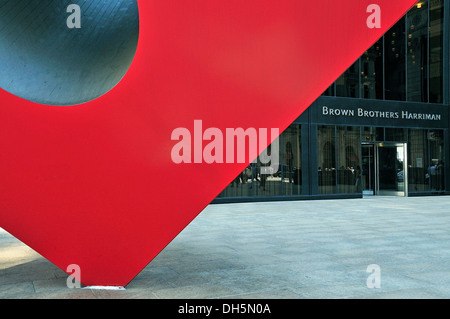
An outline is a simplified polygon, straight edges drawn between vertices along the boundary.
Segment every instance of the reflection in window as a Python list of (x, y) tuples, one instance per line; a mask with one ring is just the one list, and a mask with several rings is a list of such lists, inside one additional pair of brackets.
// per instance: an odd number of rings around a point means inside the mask
[(373, 99), (383, 99), (383, 40), (381, 39), (373, 46), (362, 55), (361, 60), (361, 72), (362, 94), (362, 98)]
[(318, 182), (319, 194), (352, 193), (362, 192), (361, 183), (361, 160), (360, 127), (348, 127), (318, 126)]
[(282, 139), (284, 152), (279, 156), (282, 160), (281, 171), (283, 191), (284, 195), (300, 195), (301, 193), (302, 180), (301, 167), (301, 129), (300, 125), (291, 125), (282, 135)]
[(409, 165), (408, 174), (408, 185), (409, 191), (413, 192), (422, 191), (429, 191), (429, 182), (426, 177), (427, 173), (428, 153), (427, 130), (422, 130), (410, 129), (408, 135), (409, 139), (408, 148), (408, 167)]
[[(281, 190), (281, 167), (280, 163), (263, 163), (258, 160), (256, 164), (256, 176), (255, 181), (258, 183), (253, 183), (254, 191), (254, 196), (273, 196), (282, 195)], [(273, 164), (275, 164), (274, 166), (278, 168), (273, 174), (261, 173), (265, 170), (264, 166), (269, 167)], [(272, 150), (271, 145), (269, 145), (267, 149), (267, 153), (270, 157)], [(283, 151), (280, 145), (279, 153)], [(277, 158), (281, 159), (281, 154), (279, 154)], [(280, 137), (278, 137), (278, 143), (280, 143)]]
[(361, 56), (359, 60), (337, 79), (322, 95), (327, 96), (333, 96), (372, 99), (381, 99), (420, 102), (443, 103), (443, 71), (444, 59), (443, 55), (444, 39), (444, 6), (445, 0), (422, 0), (419, 5), (415, 6), (378, 41)]
[(444, 0), (434, 0), (430, 2), (430, 32), (429, 36), (430, 46), (430, 71), (429, 69), (430, 77), (430, 103), (443, 103), (443, 25), (444, 17), (443, 19), (444, 9), (443, 10)]
[(404, 101), (406, 98), (406, 89), (405, 50), (405, 18), (403, 18), (395, 24), (385, 36), (385, 98), (388, 100), (400, 100)]
[(353, 193), (362, 192), (361, 183), (361, 164), (360, 157), (361, 159), (360, 131), (359, 127), (337, 127), (337, 189), (337, 193)]
[(360, 94), (359, 93), (359, 59), (354, 64), (341, 75), (336, 81), (336, 96), (341, 97), (346, 97), (359, 98)]
[(441, 191), (445, 190), (444, 177), (444, 138), (444, 134), (442, 130), (430, 130), (410, 129), (408, 135), (409, 135), (408, 152), (408, 167), (409, 191), (413, 192), (430, 191)]
[(421, 102), (428, 102), (428, 84), (427, 80), (428, 76), (428, 0), (426, 0), (421, 2), (421, 6), (416, 6), (407, 14), (407, 61), (408, 101)]
[(248, 166), (245, 170), (238, 175), (220, 195), (220, 197), (244, 197), (253, 196), (254, 190), (253, 192), (252, 175), (255, 179), (257, 176), (256, 165), (254, 166), (253, 164)]
[(444, 152), (444, 135), (442, 130), (430, 130), (428, 133), (428, 137), (430, 153), (430, 160), (428, 169), (428, 173), (430, 180), (430, 186), (432, 191), (441, 191), (445, 190), (444, 177), (444, 160), (443, 156)]
[[(282, 133), (278, 139), (279, 147), (279, 157), (280, 163), (273, 163), (278, 164), (278, 170), (269, 175), (265, 174), (261, 174), (262, 166), (270, 166), (272, 163), (264, 164), (259, 160), (247, 166), (219, 196), (223, 198), (263, 196), (301, 195), (301, 187), (302, 183), (301, 174), (301, 126), (293, 124), (286, 131)], [(269, 144), (268, 151), (269, 156), (272, 148)]]
[(326, 91), (324, 91), (323, 96), (335, 96), (335, 83), (334, 83), (329, 87), (328, 87)]
[(318, 182), (319, 194), (332, 194), (336, 193), (336, 156), (335, 133), (335, 126), (319, 126), (318, 129)]
[(362, 133), (361, 140), (364, 141), (384, 141), (384, 128), (380, 127), (363, 127), (362, 130), (361, 135)]
[(399, 142), (406, 141), (407, 139), (406, 133), (406, 129), (400, 128), (385, 128), (385, 136), (384, 140), (386, 141), (390, 141)]

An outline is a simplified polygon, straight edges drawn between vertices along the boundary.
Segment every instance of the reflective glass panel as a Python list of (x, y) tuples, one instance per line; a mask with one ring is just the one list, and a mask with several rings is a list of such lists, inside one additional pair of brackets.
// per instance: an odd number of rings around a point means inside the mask
[(383, 99), (383, 38), (375, 43), (372, 47), (363, 54), (361, 58), (361, 74), (362, 96), (363, 98), (372, 99)]
[(354, 64), (341, 75), (336, 81), (336, 96), (341, 97), (348, 97), (357, 98), (360, 96), (359, 91), (359, 76), (360, 72), (359, 67), (359, 59)]
[(430, 47), (429, 51), (430, 59), (430, 84), (429, 82), (430, 90), (430, 103), (443, 103), (443, 34), (444, 8), (443, 10), (444, 0), (432, 0), (430, 3), (430, 31), (429, 35)]
[(406, 75), (405, 62), (406, 58), (405, 53), (405, 18), (403, 18), (393, 26), (385, 35), (385, 87), (385, 98), (388, 100), (406, 100)]
[(301, 125), (291, 125), (282, 135), (281, 141), (283, 142), (282, 164), (280, 168), (282, 180), (283, 194), (286, 195), (301, 195), (302, 179), (301, 154)]
[(421, 1), (421, 5), (415, 7), (407, 13), (407, 79), (408, 101), (423, 102), (428, 102), (428, 17), (428, 0)]
[(361, 156), (360, 131), (360, 127), (337, 127), (336, 141), (337, 147), (337, 193), (354, 193), (361, 192)]
[(336, 155), (335, 132), (335, 126), (318, 126), (318, 188), (319, 194), (332, 194), (336, 193)]

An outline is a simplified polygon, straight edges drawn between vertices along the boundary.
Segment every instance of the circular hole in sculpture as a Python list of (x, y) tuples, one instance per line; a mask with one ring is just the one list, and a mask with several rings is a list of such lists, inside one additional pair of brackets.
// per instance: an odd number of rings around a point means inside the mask
[(17, 96), (40, 104), (65, 106), (86, 103), (104, 95), (117, 85), (126, 74), (135, 56), (139, 37), (139, 14), (137, 0), (113, 0), (0, 0), (0, 87), (6, 91)]

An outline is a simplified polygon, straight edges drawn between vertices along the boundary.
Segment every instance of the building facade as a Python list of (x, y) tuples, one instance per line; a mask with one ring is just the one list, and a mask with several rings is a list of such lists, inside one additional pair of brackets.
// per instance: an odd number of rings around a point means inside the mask
[(337, 198), (360, 198), (366, 195), (418, 196), (450, 194), (450, 78), (450, 0), (423, 0), (415, 6), (376, 43), (369, 49), (343, 74), (286, 130), (279, 136), (279, 171), (273, 175), (260, 175), (260, 163), (251, 164), (215, 199), (216, 203), (229, 202)]

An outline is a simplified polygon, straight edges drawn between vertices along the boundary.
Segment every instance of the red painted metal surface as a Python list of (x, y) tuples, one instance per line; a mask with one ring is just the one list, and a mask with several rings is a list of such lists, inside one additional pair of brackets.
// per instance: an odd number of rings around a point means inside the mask
[[(75, 106), (62, 107), (38, 105), (0, 90), (0, 226), (64, 270), (71, 264), (80, 265), (82, 284), (125, 286), (246, 167), (249, 163), (177, 164), (171, 160), (171, 151), (175, 143), (171, 138), (172, 131), (179, 127), (194, 130), (194, 120), (202, 120), (204, 127), (215, 127), (225, 132), (227, 128), (278, 128), (283, 131), (342, 73), (367, 49), (381, 37), (417, 1), (411, 0), (370, 0), (327, 1), (283, 0), (277, 1), (139, 0), (140, 22), (140, 37), (135, 59), (124, 79), (110, 92), (91, 102)], [(381, 7), (381, 28), (369, 28), (367, 7), (374, 2)]]

